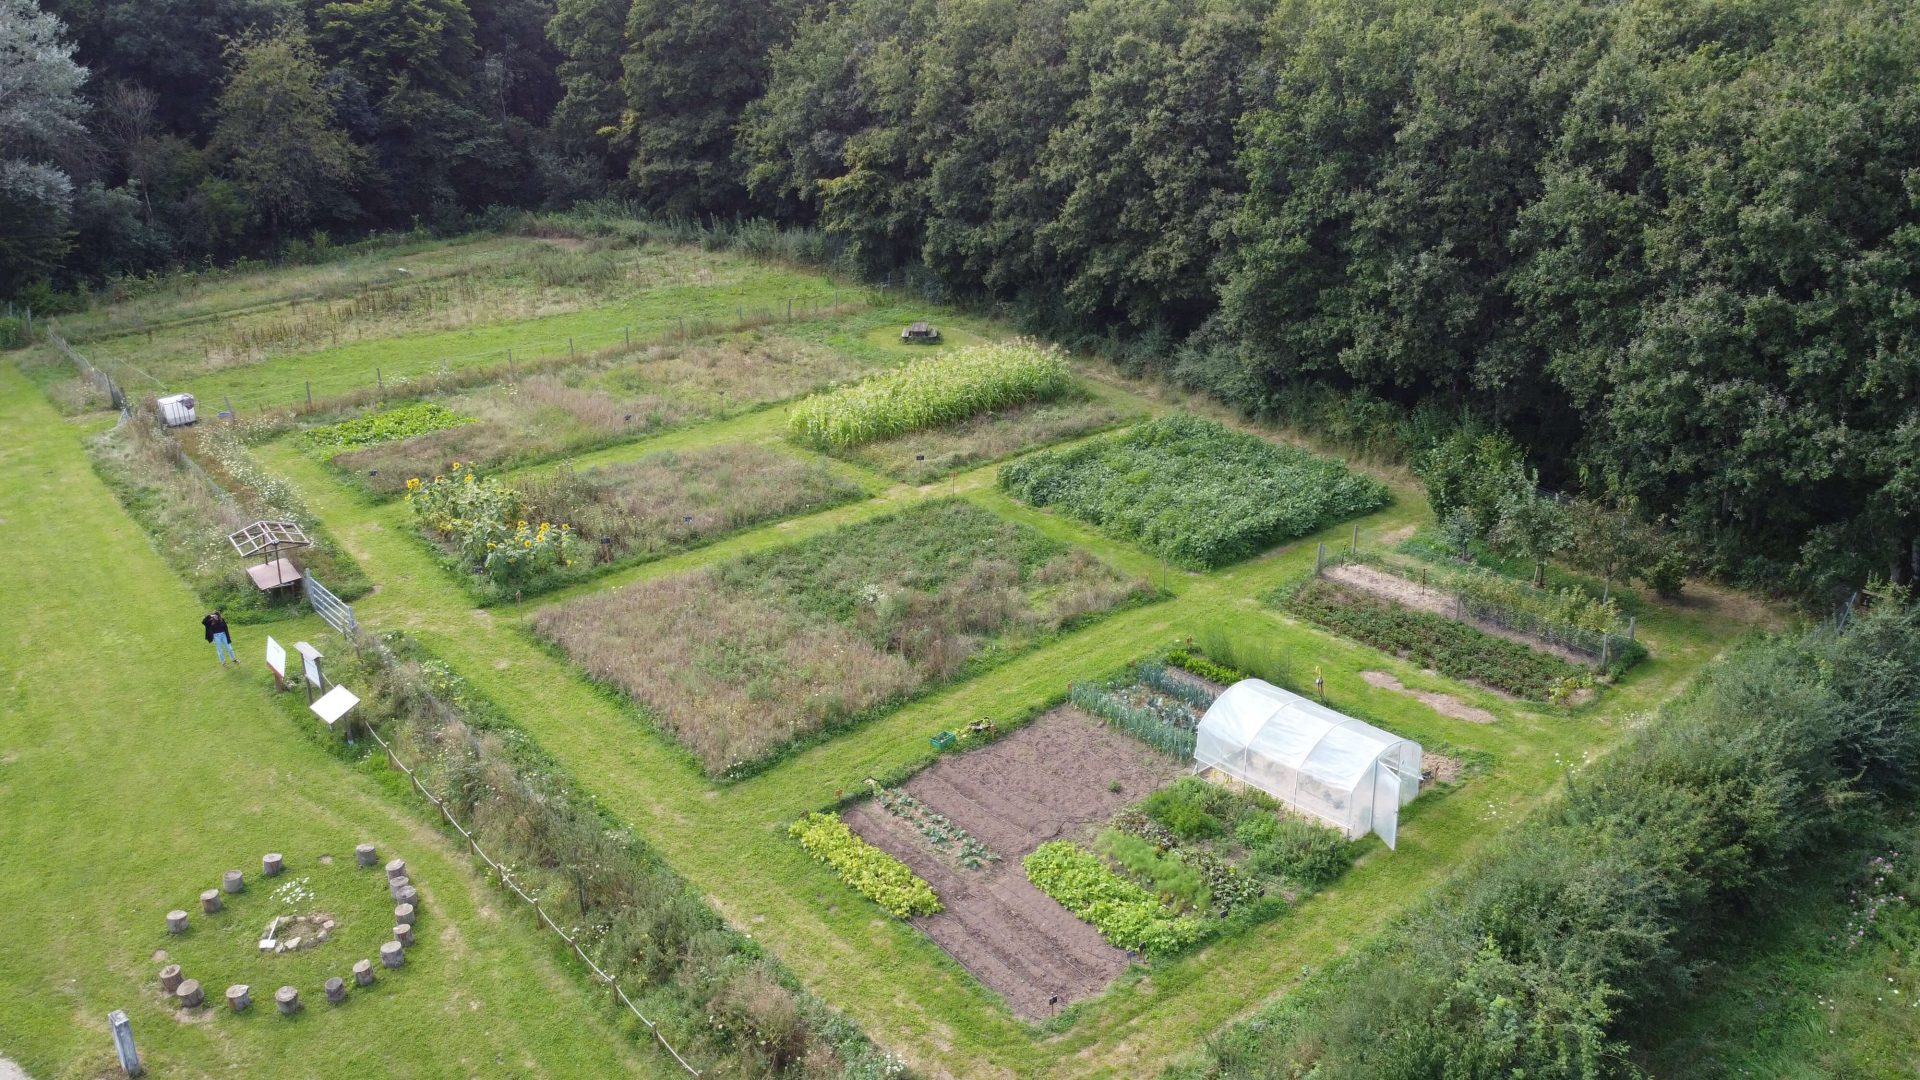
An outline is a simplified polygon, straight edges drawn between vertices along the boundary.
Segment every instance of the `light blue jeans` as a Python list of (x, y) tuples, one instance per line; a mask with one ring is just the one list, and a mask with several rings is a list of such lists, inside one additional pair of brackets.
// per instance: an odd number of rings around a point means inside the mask
[(235, 655), (227, 633), (219, 632), (214, 635), (214, 641), (220, 661), (224, 663), (230, 660), (237, 662), (237, 658)]

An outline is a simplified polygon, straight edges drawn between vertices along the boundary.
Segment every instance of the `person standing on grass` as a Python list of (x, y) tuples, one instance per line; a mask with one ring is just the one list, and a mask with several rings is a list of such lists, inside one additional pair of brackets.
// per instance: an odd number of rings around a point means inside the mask
[(229, 661), (235, 664), (239, 663), (232, 647), (229, 626), (218, 609), (203, 617), (202, 623), (205, 630), (206, 640), (214, 644), (223, 667)]

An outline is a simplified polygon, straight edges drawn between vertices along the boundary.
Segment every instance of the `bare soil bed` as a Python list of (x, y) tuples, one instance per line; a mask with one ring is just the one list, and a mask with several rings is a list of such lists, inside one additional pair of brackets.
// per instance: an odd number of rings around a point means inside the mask
[(913, 920), (943, 949), (1005, 999), (1016, 1013), (1029, 1019), (1047, 1016), (1051, 996), (1063, 1004), (1099, 993), (1128, 963), (1125, 952), (1105, 943), (1099, 934), (1026, 881), (1020, 861), (1044, 841), (1086, 835), (1121, 808), (1180, 775), (1181, 764), (1071, 706), (1063, 706), (980, 750), (944, 758), (903, 785), (903, 789), (972, 834), (1001, 858), (977, 872), (958, 868), (907, 823), (870, 801), (849, 809), (843, 818), (861, 837), (901, 859), (934, 887), (946, 908), (939, 915)]
[(1398, 678), (1387, 672), (1369, 670), (1360, 673), (1363, 679), (1372, 686), (1408, 695), (1423, 703), (1443, 715), (1475, 723), (1493, 723), (1498, 719), (1493, 713), (1466, 703), (1451, 695), (1439, 692), (1418, 690), (1405, 686)]

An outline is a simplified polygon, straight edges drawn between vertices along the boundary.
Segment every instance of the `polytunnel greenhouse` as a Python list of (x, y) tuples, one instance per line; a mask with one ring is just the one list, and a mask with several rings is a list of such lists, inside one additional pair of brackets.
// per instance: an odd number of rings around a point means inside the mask
[(1212, 769), (1264, 791), (1287, 806), (1332, 824), (1352, 839), (1374, 831), (1392, 848), (1396, 845), (1398, 810), (1418, 794), (1423, 749), (1417, 744), (1256, 678), (1235, 683), (1217, 698), (1198, 725), (1195, 758), (1198, 770)]

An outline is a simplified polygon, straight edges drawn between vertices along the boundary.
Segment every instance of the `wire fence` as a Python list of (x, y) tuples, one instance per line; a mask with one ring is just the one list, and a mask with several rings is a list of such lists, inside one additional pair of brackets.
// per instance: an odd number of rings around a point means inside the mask
[(1322, 542), (1316, 555), (1315, 574), (1343, 565), (1367, 566), (1389, 575), (1444, 602), (1448, 609), (1443, 613), (1457, 621), (1475, 623), (1531, 638), (1581, 657), (1588, 664), (1600, 670), (1640, 648), (1637, 642), (1637, 618), (1630, 616), (1613, 630), (1599, 631), (1560, 622), (1545, 615), (1474, 595), (1448, 581), (1444, 574), (1429, 577), (1429, 571), (1391, 565), (1358, 550), (1356, 529), (1355, 545), (1345, 551), (1329, 553)]
[[(656, 1023), (634, 1004), (614, 977), (600, 967), (574, 937), (565, 932), (548, 914), (538, 899), (521, 888), (510, 870), (488, 855), (472, 832), (455, 816), (445, 800), (435, 795), (371, 724), (363, 726), (384, 752), (390, 765), (405, 775), (416, 792), (438, 811), (447, 823), (465, 840), (473, 855), (493, 871), (506, 889), (530, 906), (542, 923), (562, 940), (599, 980), (611, 987), (621, 1004), (637, 1018), (682, 1068), (695, 1077), (703, 1075), (667, 1039)], [(371, 647), (388, 663), (399, 662), (384, 645), (364, 633), (349, 635), (356, 648)], [(445, 702), (437, 702), (444, 709)]]
[(127, 408), (127, 398), (118, 384), (110, 375), (97, 367), (75, 349), (48, 323), (44, 329), (48, 341), (79, 370), (86, 379), (107, 395), (113, 407), (123, 411)]
[[(624, 324), (464, 353), (426, 351), (408, 358), (371, 363), (362, 369), (303, 374), (294, 363), (314, 354), (290, 353), (232, 366), (233, 382), (224, 385), (219, 373), (182, 373), (175, 388), (128, 362), (102, 361), (126, 380), (129, 372), (156, 392), (189, 389), (226, 413), (294, 411), (378, 401), (388, 397), (415, 396), (515, 378), (646, 349), (682, 344), (722, 334), (854, 313), (885, 299), (888, 289), (875, 287), (792, 295), (775, 304), (734, 303), (721, 300), (695, 306), (682, 313), (639, 319)], [(284, 362), (286, 381), (263, 387), (262, 365)], [(77, 357), (62, 341), (61, 350)], [(89, 362), (82, 370), (100, 370)]]

